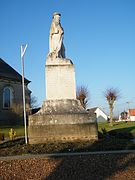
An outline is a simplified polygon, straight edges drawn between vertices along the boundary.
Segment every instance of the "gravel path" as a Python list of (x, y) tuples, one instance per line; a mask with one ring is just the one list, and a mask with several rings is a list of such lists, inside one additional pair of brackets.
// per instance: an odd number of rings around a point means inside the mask
[(44, 157), (32, 158), (9, 160), (0, 160), (0, 180), (9, 180), (13, 179), (14, 180), (134, 180), (135, 178), (135, 153), (131, 153), (129, 154), (100, 154), (71, 156), (46, 158)]

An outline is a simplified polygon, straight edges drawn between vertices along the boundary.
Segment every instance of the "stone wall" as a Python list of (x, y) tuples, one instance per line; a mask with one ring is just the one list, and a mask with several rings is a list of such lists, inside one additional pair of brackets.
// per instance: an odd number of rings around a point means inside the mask
[[(0, 125), (18, 125), (23, 124), (23, 110), (22, 89), (22, 84), (18, 82), (6, 80), (2, 80), (1, 78), (0, 83)], [(11, 87), (13, 90), (13, 102), (10, 109), (7, 109), (3, 107), (3, 90), (5, 86)], [(26, 87), (26, 106), (27, 110), (29, 110), (29, 106), (30, 98), (29, 89), (28, 91)]]

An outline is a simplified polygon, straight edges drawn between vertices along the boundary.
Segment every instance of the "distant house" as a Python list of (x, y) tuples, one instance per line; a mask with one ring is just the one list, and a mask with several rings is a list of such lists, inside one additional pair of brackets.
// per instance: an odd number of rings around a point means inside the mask
[(135, 121), (135, 109), (129, 109), (126, 113), (125, 111), (121, 113), (119, 117), (119, 121)]
[(130, 121), (135, 121), (135, 109), (129, 109), (128, 112), (128, 117)]
[[(22, 124), (23, 122), (23, 103), (22, 96), (22, 76), (9, 65), (3, 60), (0, 57), (0, 125), (5, 125)], [(25, 79), (25, 85), (26, 103), (26, 108), (27, 112), (29, 111), (30, 107), (30, 96), (31, 92), (28, 88), (28, 84), (31, 82), (29, 80)]]
[(98, 122), (104, 122), (108, 120), (108, 117), (106, 113), (98, 107), (95, 107), (87, 110), (90, 112), (92, 112), (96, 113), (97, 121)]
[(129, 117), (128, 112), (124, 111), (120, 113), (122, 114), (119, 115), (119, 120), (117, 121), (127, 121)]

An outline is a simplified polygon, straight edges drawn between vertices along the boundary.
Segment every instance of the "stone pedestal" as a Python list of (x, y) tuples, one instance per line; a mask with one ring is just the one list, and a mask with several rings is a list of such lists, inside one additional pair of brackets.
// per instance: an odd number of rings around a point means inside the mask
[(28, 131), (29, 143), (32, 144), (39, 143), (43, 143), (47, 141), (68, 141), (80, 139), (88, 140), (93, 139), (98, 139), (98, 135), (96, 119), (96, 114), (87, 112), (81, 105), (80, 101), (76, 99), (76, 94), (75, 75), (74, 66), (71, 60), (58, 58), (54, 60), (48, 57), (46, 61), (46, 99), (43, 103), (42, 107), (39, 112), (33, 115), (29, 116), (29, 124)]
[(79, 100), (74, 99), (68, 99), (64, 100), (48, 100), (44, 101), (43, 105), (39, 112), (29, 117), (29, 142), (30, 144), (39, 143), (43, 143), (47, 141), (70, 141), (80, 139), (88, 140), (93, 139), (97, 139), (98, 137), (96, 121), (96, 115), (92, 113), (87, 112), (81, 105)]
[(71, 60), (67, 59), (57, 58), (54, 60), (52, 60), (49, 56), (46, 61), (46, 98), (47, 100), (62, 99), (76, 99), (76, 92), (75, 75), (74, 66)]

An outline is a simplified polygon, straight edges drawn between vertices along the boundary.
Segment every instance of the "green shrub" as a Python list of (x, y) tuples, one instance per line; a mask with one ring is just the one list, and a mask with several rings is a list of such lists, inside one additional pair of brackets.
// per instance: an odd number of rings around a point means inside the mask
[(15, 133), (14, 129), (11, 128), (9, 132), (9, 136), (10, 140), (14, 140), (16, 135), (16, 131)]

